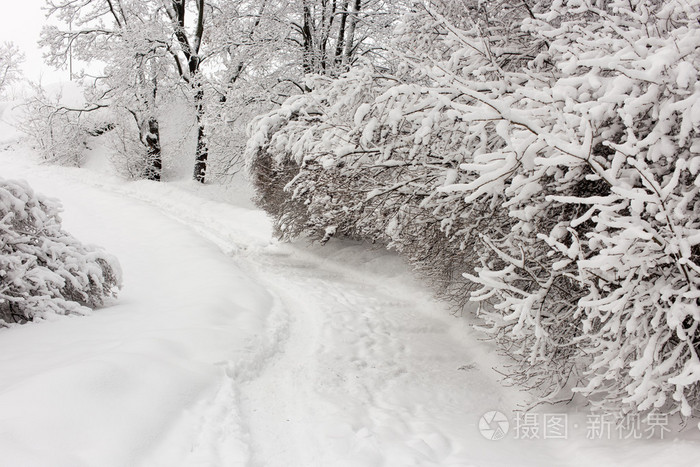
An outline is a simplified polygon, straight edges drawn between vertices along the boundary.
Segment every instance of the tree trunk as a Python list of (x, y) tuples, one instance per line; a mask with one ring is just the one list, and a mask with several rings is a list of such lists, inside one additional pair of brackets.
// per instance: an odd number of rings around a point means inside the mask
[(361, 0), (354, 0), (352, 10), (347, 27), (347, 33), (345, 43), (345, 49), (343, 55), (343, 65), (348, 66), (351, 64), (351, 58), (353, 54), (354, 42), (354, 36), (356, 25), (358, 21), (359, 12), (361, 11)]
[(340, 22), (336, 44), (334, 59), (336, 66), (342, 62), (342, 55), (344, 47), (345, 41), (346, 29), (346, 25), (348, 13), (348, 8), (349, 4), (348, 0), (345, 0), (342, 5), (341, 9), (340, 18)]
[(303, 24), (302, 28), (303, 46), (304, 51), (302, 60), (303, 66), (303, 71), (305, 75), (315, 72), (314, 59), (314, 45), (312, 27), (313, 29), (311, 11), (308, 4), (305, 0), (303, 3)]
[(204, 125), (204, 104), (203, 100), (204, 96), (204, 92), (200, 84), (198, 84), (195, 94), (196, 117), (198, 130), (196, 154), (194, 170), (193, 176), (196, 181), (201, 183), (205, 183), (208, 155), (208, 149), (205, 136)]
[(150, 180), (157, 181), (161, 181), (162, 164), (161, 147), (160, 143), (159, 126), (158, 120), (154, 117), (149, 117), (147, 124), (147, 132), (144, 139), (147, 147), (147, 159), (148, 165), (146, 169), (146, 178)]
[[(143, 103), (146, 110), (139, 119), (138, 112), (132, 112), (138, 126), (142, 144), (146, 147), (146, 158), (142, 176), (149, 180), (156, 181), (161, 181), (162, 162), (160, 138), (159, 126), (159, 122), (155, 115), (158, 90), (158, 82), (155, 72), (150, 80), (151, 87), (151, 92), (142, 96)], [(149, 82), (146, 78), (146, 74), (148, 70), (142, 69), (139, 76), (140, 82), (144, 85)]]
[(176, 64), (183, 80), (189, 83), (194, 91), (194, 100), (198, 130), (197, 145), (193, 178), (200, 183), (205, 183), (208, 154), (208, 149), (205, 138), (204, 119), (204, 91), (201, 81), (201, 73), (199, 68), (201, 63), (200, 48), (204, 37), (205, 21), (205, 0), (196, 0), (197, 17), (195, 30), (190, 42), (185, 25), (185, 0), (172, 0), (171, 3), (164, 3), (164, 7), (173, 24), (174, 32), (176, 38), (180, 44), (181, 50), (187, 61), (188, 67), (188, 74), (184, 73), (179, 60), (175, 57)]

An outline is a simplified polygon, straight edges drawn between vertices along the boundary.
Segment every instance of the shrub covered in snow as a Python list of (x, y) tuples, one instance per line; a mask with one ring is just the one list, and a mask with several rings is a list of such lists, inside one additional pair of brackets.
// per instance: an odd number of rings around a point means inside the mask
[(283, 238), (307, 232), (320, 239), (337, 234), (384, 242), (404, 252), (457, 301), (477, 301), (484, 327), (519, 364), (511, 376), (553, 398), (572, 383), (595, 404), (614, 409), (645, 411), (663, 407), (687, 415), (700, 410), (700, 177), (700, 11), (696, 2), (645, 0), (557, 0), (553, 2), (465, 2), (435, 1), (407, 16), (399, 27), (396, 52), (406, 65), (404, 74), (389, 77), (368, 68), (354, 70), (337, 80), (316, 80), (311, 93), (290, 98), (283, 107), (254, 121), (247, 151), (249, 168), (257, 185), (262, 205), (272, 213)]
[(99, 106), (86, 103), (82, 88), (74, 82), (57, 84), (46, 88), (35, 86), (33, 95), (27, 99), (21, 107), (22, 112), (20, 124), (20, 129), (26, 134), (41, 156), (48, 163), (70, 166), (81, 166), (84, 161), (90, 139), (112, 129), (113, 125), (109, 120), (107, 113)]
[(100, 249), (82, 244), (62, 229), (59, 214), (60, 206), (57, 202), (38, 195), (24, 182), (0, 179), (0, 327), (45, 318), (54, 314), (86, 314), (90, 309), (103, 305), (105, 298), (114, 297), (121, 285), (121, 271), (117, 260)]

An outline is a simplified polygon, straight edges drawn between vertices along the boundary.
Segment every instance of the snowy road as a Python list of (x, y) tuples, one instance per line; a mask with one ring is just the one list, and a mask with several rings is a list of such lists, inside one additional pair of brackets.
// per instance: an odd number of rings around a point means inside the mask
[(39, 191), (64, 200), (66, 229), (82, 239), (102, 245), (121, 259), (126, 283), (119, 303), (85, 318), (67, 318), (0, 331), (0, 464), (11, 466), (331, 466), (692, 465), (700, 449), (692, 437), (638, 444), (590, 443), (583, 437), (567, 440), (486, 440), (476, 428), (481, 414), (494, 409), (511, 415), (520, 399), (514, 391), (501, 388), (491, 367), (495, 358), (486, 345), (477, 341), (464, 323), (428, 297), (394, 255), (336, 241), (324, 248), (271, 243), (268, 220), (257, 210), (215, 201), (188, 184), (126, 183), (84, 170), (39, 167), (9, 151), (0, 155), (1, 176), (25, 178)]

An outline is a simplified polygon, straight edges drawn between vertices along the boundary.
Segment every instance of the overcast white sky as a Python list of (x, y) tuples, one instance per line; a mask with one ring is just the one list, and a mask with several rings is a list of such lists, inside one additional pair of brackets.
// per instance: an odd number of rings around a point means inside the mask
[(57, 71), (43, 63), (42, 54), (37, 44), (42, 26), (45, 22), (45, 15), (41, 8), (44, 4), (44, 0), (0, 0), (3, 4), (0, 16), (0, 42), (12, 41), (26, 53), (26, 61), (24, 67), (25, 76), (32, 81), (38, 82), (41, 77), (42, 84), (49, 84), (56, 81), (68, 80), (68, 70)]

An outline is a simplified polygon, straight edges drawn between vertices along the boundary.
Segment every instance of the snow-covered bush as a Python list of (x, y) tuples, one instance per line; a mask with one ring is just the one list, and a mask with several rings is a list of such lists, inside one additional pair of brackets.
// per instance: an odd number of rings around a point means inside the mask
[[(334, 233), (381, 241), (397, 248), (439, 280), (446, 280), (447, 293), (460, 303), (467, 298), (478, 303), (484, 327), (519, 364), (511, 376), (552, 398), (571, 383), (593, 402), (608, 408), (642, 411), (662, 408), (688, 415), (700, 409), (700, 292), (698, 286), (700, 270), (700, 140), (700, 9), (697, 2), (642, 0), (560, 0), (534, 3), (434, 1), (404, 18), (395, 51), (405, 64), (404, 75), (387, 77), (368, 68), (353, 70), (337, 80), (316, 81), (310, 94), (290, 98), (281, 109), (255, 120), (246, 153), (263, 204), (273, 215), (284, 238), (308, 232), (320, 240)], [(468, 284), (461, 283), (455, 271), (463, 272)]]
[[(432, 102), (432, 98), (424, 94), (422, 86), (405, 84), (398, 90), (396, 80), (377, 73), (370, 67), (354, 69), (336, 81), (319, 76), (307, 84), (314, 89), (311, 93), (292, 97), (279, 110), (261, 117), (253, 125), (254, 133), (250, 138), (247, 151), (248, 169), (258, 191), (259, 204), (275, 218), (275, 226), (281, 238), (290, 239), (303, 234), (324, 242), (333, 235), (362, 239), (382, 243), (405, 254), (427, 275), (433, 278), (442, 295), (462, 303), (466, 300), (466, 293), (449, 293), (468, 285), (461, 277), (467, 257), (475, 254), (471, 249), (463, 248), (442, 232), (439, 216), (421, 206), (430, 194), (445, 182), (445, 177), (455, 170), (454, 143), (447, 139), (441, 142), (442, 148), (414, 143), (415, 134), (425, 115), (412, 111)], [(489, 202), (487, 218), (493, 219), (498, 209)]]
[[(535, 158), (533, 170), (522, 179), (523, 190), (536, 185), (539, 174), (553, 174), (556, 181), (543, 200), (555, 209), (577, 209), (576, 215), (537, 237), (563, 258), (554, 265), (584, 287), (586, 295), (576, 302), (585, 337), (578, 345), (592, 358), (584, 387), (577, 389), (604, 404), (639, 410), (669, 407), (687, 416), (700, 408), (700, 329), (700, 287), (700, 204), (698, 171), (700, 167), (700, 6), (697, 2), (637, 0), (633, 1), (588, 2), (578, 1), (559, 2), (528, 26), (551, 43), (546, 59), (555, 63), (560, 76), (545, 96), (539, 89), (522, 93), (536, 111), (539, 100), (549, 98), (559, 117), (537, 131), (539, 140), (546, 141), (552, 153), (545, 159)], [(570, 183), (599, 185), (597, 190), (582, 193), (565, 189)]]
[(46, 163), (78, 167), (83, 164), (90, 139), (112, 129), (114, 125), (100, 106), (86, 103), (82, 89), (74, 83), (63, 83), (47, 89), (36, 85), (33, 95), (22, 106), (23, 113), (20, 129), (26, 134)]
[(85, 314), (92, 308), (103, 305), (106, 298), (114, 297), (121, 286), (121, 271), (117, 260), (100, 249), (83, 244), (62, 229), (59, 214), (60, 206), (57, 202), (38, 195), (24, 182), (0, 179), (0, 327), (10, 324), (42, 319), (55, 314)]
[(36, 100), (27, 104), (26, 109), (27, 118), (23, 121), (22, 128), (28, 136), (40, 155), (46, 162), (70, 166), (81, 166), (84, 160), (88, 137), (88, 133), (74, 116), (65, 112), (57, 112), (51, 107), (40, 101)]
[[(473, 161), (463, 166), (465, 179), (441, 191), (461, 193), (467, 202), (490, 193), (504, 193), (510, 217), (516, 221), (510, 231), (500, 236), (481, 235), (492, 254), (483, 259), (479, 271), (467, 277), (483, 287), (473, 297), (491, 302), (494, 311), (487, 316), (494, 332), (504, 332), (512, 353), (522, 358), (527, 371), (541, 367), (545, 373), (559, 376), (554, 392), (562, 387), (573, 367), (556, 358), (558, 351), (587, 370), (575, 376), (584, 382), (577, 390), (604, 407), (642, 411), (665, 408), (688, 415), (700, 408), (697, 352), (700, 347), (698, 292), (698, 186), (700, 99), (697, 71), (700, 66), (700, 11), (681, 2), (627, 1), (594, 2), (574, 0), (555, 2), (550, 8), (525, 21), (523, 28), (549, 44), (521, 74), (503, 78), (512, 89), (492, 98), (498, 88), (492, 87), (489, 94), (472, 85), (459, 89), (478, 100), (482, 118), (497, 122), (502, 140), (500, 150), (473, 154)], [(450, 73), (428, 71), (437, 83), (453, 82)]]

